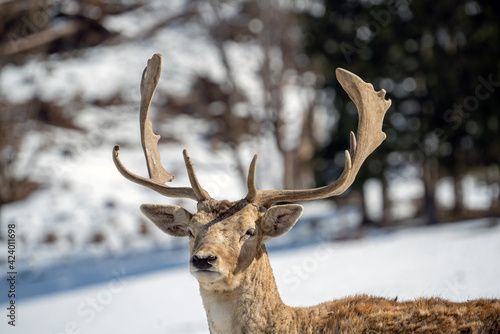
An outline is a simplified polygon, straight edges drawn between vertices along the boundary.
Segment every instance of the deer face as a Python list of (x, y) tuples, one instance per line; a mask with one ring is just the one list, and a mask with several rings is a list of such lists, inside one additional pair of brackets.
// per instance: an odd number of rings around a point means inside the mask
[(141, 206), (141, 211), (163, 231), (168, 234), (177, 237), (189, 237), (190, 259), (190, 270), (193, 276), (207, 289), (233, 289), (237, 287), (245, 276), (246, 269), (264, 252), (263, 244), (270, 239), (282, 235), (291, 229), (302, 213), (303, 209), (301, 205), (280, 205), (272, 207), (264, 212), (254, 205), (244, 200), (236, 202), (209, 200), (199, 203), (197, 214), (192, 214), (180, 207), (171, 205), (163, 205), (145, 204)]

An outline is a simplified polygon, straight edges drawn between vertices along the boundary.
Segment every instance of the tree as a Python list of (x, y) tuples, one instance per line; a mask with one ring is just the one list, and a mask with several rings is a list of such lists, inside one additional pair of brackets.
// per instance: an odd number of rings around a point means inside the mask
[[(248, 158), (242, 159), (241, 149), (250, 143), (258, 141), (260, 137), (272, 140), (280, 157), (272, 160), (281, 160), (284, 171), (282, 180), (275, 187), (295, 188), (313, 183), (312, 173), (307, 174), (308, 167), (302, 162), (310, 160), (313, 151), (312, 111), (316, 104), (315, 74), (310, 71), (308, 57), (303, 53), (300, 25), (297, 15), (298, 9), (294, 1), (287, 3), (263, 1), (210, 1), (201, 3), (191, 2), (186, 11), (197, 13), (189, 19), (199, 24), (216, 51), (224, 74), (222, 79), (216, 80), (198, 74), (187, 97), (168, 96), (163, 115), (185, 114), (204, 119), (208, 125), (204, 135), (211, 143), (213, 148), (229, 147), (233, 152), (241, 180), (246, 184)], [(236, 53), (245, 49), (249, 54)], [(227, 14), (229, 7), (231, 15)]]
[[(440, 176), (449, 175), (455, 180), (455, 216), (463, 214), (461, 180), (466, 173), (485, 173), (485, 166), (498, 166), (500, 154), (499, 145), (491, 141), (498, 129), (498, 116), (492, 112), (499, 102), (500, 96), (492, 94), (500, 82), (500, 48), (494, 43), (500, 31), (495, 15), (500, 12), (499, 4), (486, 1), (391, 1), (371, 1), (325, 2), (325, 13), (320, 19), (313, 17), (306, 18), (308, 42), (307, 50), (315, 63), (325, 70), (326, 87), (332, 87), (339, 91), (333, 75), (335, 67), (344, 67), (362, 76), (366, 81), (373, 82), (376, 89), (385, 88), (394, 105), (389, 112), (385, 129), (388, 137), (382, 149), (376, 151), (365, 173), (359, 178), (358, 187), (368, 178), (376, 178), (385, 183), (395, 176), (406, 177), (399, 172), (408, 164), (415, 166), (424, 185), (425, 218), (429, 224), (439, 221), (435, 196), (435, 185)], [(335, 105), (340, 112), (338, 130), (332, 134), (332, 143), (318, 152), (329, 160), (333, 152), (339, 151), (335, 143), (342, 139), (355, 122), (347, 96), (335, 95)], [(331, 166), (328, 170), (336, 170), (337, 166)]]
[[(115, 33), (108, 31), (102, 24), (106, 17), (122, 13), (137, 8), (138, 4), (125, 4), (102, 1), (86, 0), (72, 7), (69, 2), (47, 1), (31, 2), (9, 1), (0, 3), (0, 71), (7, 65), (20, 65), (33, 58), (46, 59), (49, 54), (60, 54), (75, 55), (69, 52), (97, 45), (111, 38), (116, 37)], [(82, 130), (73, 123), (72, 117), (56, 102), (42, 100), (34, 93), (30, 100), (22, 103), (7, 103), (4, 95), (0, 95), (0, 105), (2, 112), (0, 116), (0, 208), (5, 204), (25, 199), (42, 185), (30, 179), (41, 150), (50, 146), (50, 140), (41, 135), (36, 148), (27, 147), (25, 143), (30, 136), (49, 132), (51, 126), (72, 130)]]

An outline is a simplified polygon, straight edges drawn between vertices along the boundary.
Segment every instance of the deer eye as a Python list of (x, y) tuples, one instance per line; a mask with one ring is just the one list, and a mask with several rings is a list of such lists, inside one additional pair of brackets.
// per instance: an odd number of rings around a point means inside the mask
[(253, 238), (255, 235), (255, 228), (251, 228), (246, 232), (245, 236), (247, 236), (249, 238)]
[(189, 238), (194, 238), (194, 236), (191, 231), (188, 231), (188, 234)]

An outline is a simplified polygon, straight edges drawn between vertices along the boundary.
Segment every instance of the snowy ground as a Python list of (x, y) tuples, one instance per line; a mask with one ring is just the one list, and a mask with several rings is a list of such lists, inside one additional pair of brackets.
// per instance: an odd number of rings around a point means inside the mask
[[(401, 299), (412, 299), (423, 296), (437, 296), (457, 301), (463, 301), (474, 298), (500, 298), (500, 219), (490, 219), (460, 223), (451, 225), (408, 229), (348, 242), (336, 243), (318, 242), (308, 247), (285, 251), (273, 252), (270, 256), (280, 292), (285, 303), (292, 305), (310, 305), (333, 298), (362, 293)], [(137, 276), (127, 276), (127, 264), (109, 269), (115, 278), (99, 285), (47, 296), (19, 301), (17, 326), (13, 328), (7, 325), (4, 317), (1, 333), (37, 333), (44, 334), (77, 333), (148, 333), (208, 333), (204, 312), (198, 292), (197, 283), (188, 273), (187, 267)], [(0, 308), (5, 311), (7, 305), (3, 304)]]

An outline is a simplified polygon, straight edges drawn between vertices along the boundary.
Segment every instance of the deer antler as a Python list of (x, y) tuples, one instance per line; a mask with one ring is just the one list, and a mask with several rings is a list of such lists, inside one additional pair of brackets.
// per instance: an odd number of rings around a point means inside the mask
[(327, 186), (304, 190), (257, 190), (255, 183), (255, 175), (257, 156), (255, 154), (250, 166), (248, 178), (248, 194), (245, 200), (267, 208), (278, 202), (297, 202), (325, 198), (342, 194), (353, 182), (363, 162), (382, 142), (386, 137), (385, 133), (381, 131), (384, 116), (391, 104), (391, 100), (385, 100), (385, 90), (375, 92), (372, 85), (365, 82), (354, 74), (338, 67), (336, 73), (337, 79), (358, 108), (359, 117), (357, 134), (358, 140), (353, 132), (350, 133), (350, 152), (345, 150), (345, 167), (339, 179)]
[(152, 99), (159, 82), (161, 71), (161, 55), (155, 54), (152, 58), (148, 60), (147, 65), (143, 72), (141, 82), (140, 90), (141, 94), (140, 115), (140, 122), (141, 142), (146, 160), (150, 178), (160, 183), (171, 182), (174, 178), (174, 176), (166, 171), (161, 164), (160, 154), (157, 146), (160, 136), (154, 133), (152, 127), (152, 123), (149, 118), (149, 111)]
[(159, 82), (161, 70), (161, 54), (155, 54), (148, 62), (142, 76), (140, 90), (141, 94), (140, 117), (141, 141), (148, 168), (150, 179), (139, 176), (132, 173), (125, 168), (118, 157), (119, 146), (115, 146), (113, 150), (113, 160), (117, 168), (122, 175), (129, 180), (136, 183), (147, 187), (167, 197), (189, 198), (200, 202), (212, 198), (200, 185), (195, 174), (191, 160), (186, 150), (183, 153), (186, 166), (191, 184), (192, 188), (184, 187), (167, 187), (164, 182), (171, 182), (175, 176), (167, 172), (162, 165), (159, 151), (157, 146), (160, 136), (155, 134), (152, 128), (152, 124), (149, 118), (149, 110), (154, 93)]

